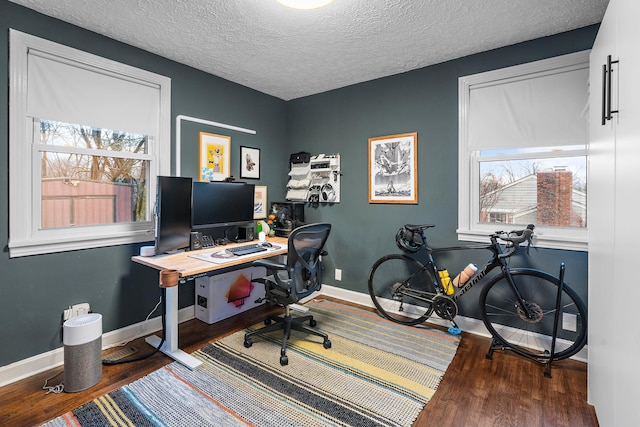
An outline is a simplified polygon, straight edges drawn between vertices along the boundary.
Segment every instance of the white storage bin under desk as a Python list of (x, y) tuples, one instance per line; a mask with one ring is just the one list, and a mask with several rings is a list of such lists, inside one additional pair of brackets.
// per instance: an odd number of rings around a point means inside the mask
[(265, 296), (264, 284), (252, 281), (253, 279), (265, 277), (267, 273), (265, 267), (250, 267), (205, 277), (197, 278), (195, 282), (195, 318), (210, 324), (217, 322), (262, 304), (254, 301)]

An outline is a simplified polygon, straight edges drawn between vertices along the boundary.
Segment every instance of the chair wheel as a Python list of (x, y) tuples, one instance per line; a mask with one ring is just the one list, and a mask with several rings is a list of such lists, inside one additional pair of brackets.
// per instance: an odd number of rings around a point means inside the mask
[(330, 349), (332, 345), (331, 341), (329, 339), (325, 339), (323, 343), (323, 347), (326, 349)]
[(250, 338), (246, 338), (244, 341), (244, 347), (246, 348), (250, 348), (252, 345), (253, 344), (251, 339)]
[(270, 325), (272, 322), (272, 320), (270, 319), (265, 319), (264, 322), (265, 325)]
[(288, 356), (284, 355), (281, 355), (280, 359), (280, 363), (283, 367), (284, 366), (288, 365)]
[(312, 328), (313, 327), (317, 326), (317, 321), (315, 319), (311, 319), (309, 320), (309, 324)]

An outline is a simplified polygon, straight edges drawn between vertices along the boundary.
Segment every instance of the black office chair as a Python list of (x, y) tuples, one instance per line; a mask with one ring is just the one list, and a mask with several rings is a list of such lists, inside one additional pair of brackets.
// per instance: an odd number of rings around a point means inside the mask
[[(252, 346), (252, 341), (251, 337), (283, 329), (280, 365), (288, 365), (288, 358), (286, 354), (287, 341), (292, 329), (323, 337), (323, 348), (331, 348), (331, 343), (327, 335), (313, 328), (317, 323), (311, 315), (292, 317), (290, 305), (320, 289), (322, 281), (322, 268), (320, 257), (325, 254), (323, 248), (331, 230), (331, 224), (325, 223), (318, 223), (300, 226), (291, 232), (288, 239), (287, 264), (278, 263), (267, 259), (254, 261), (253, 265), (266, 267), (269, 276), (263, 279), (254, 280), (265, 283), (265, 299), (271, 304), (284, 306), (285, 310), (284, 316), (271, 316), (264, 322), (266, 326), (258, 330), (247, 333), (244, 340), (244, 346), (248, 348)], [(311, 328), (304, 325), (307, 320)]]

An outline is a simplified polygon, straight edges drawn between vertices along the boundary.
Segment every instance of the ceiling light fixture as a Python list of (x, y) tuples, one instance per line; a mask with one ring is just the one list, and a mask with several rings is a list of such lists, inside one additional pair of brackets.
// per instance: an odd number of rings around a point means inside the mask
[(331, 3), (334, 0), (275, 0), (279, 3), (285, 6), (296, 9), (305, 9), (303, 10), (315, 9), (323, 7)]

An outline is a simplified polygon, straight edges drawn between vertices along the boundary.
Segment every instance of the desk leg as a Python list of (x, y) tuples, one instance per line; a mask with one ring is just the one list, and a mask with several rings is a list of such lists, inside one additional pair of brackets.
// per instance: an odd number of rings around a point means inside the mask
[[(191, 369), (195, 369), (203, 363), (194, 357), (183, 351), (178, 348), (178, 286), (166, 288), (166, 322), (165, 341), (160, 350), (167, 355)], [(147, 337), (145, 341), (154, 347), (157, 348), (161, 341), (160, 337), (154, 335)]]

